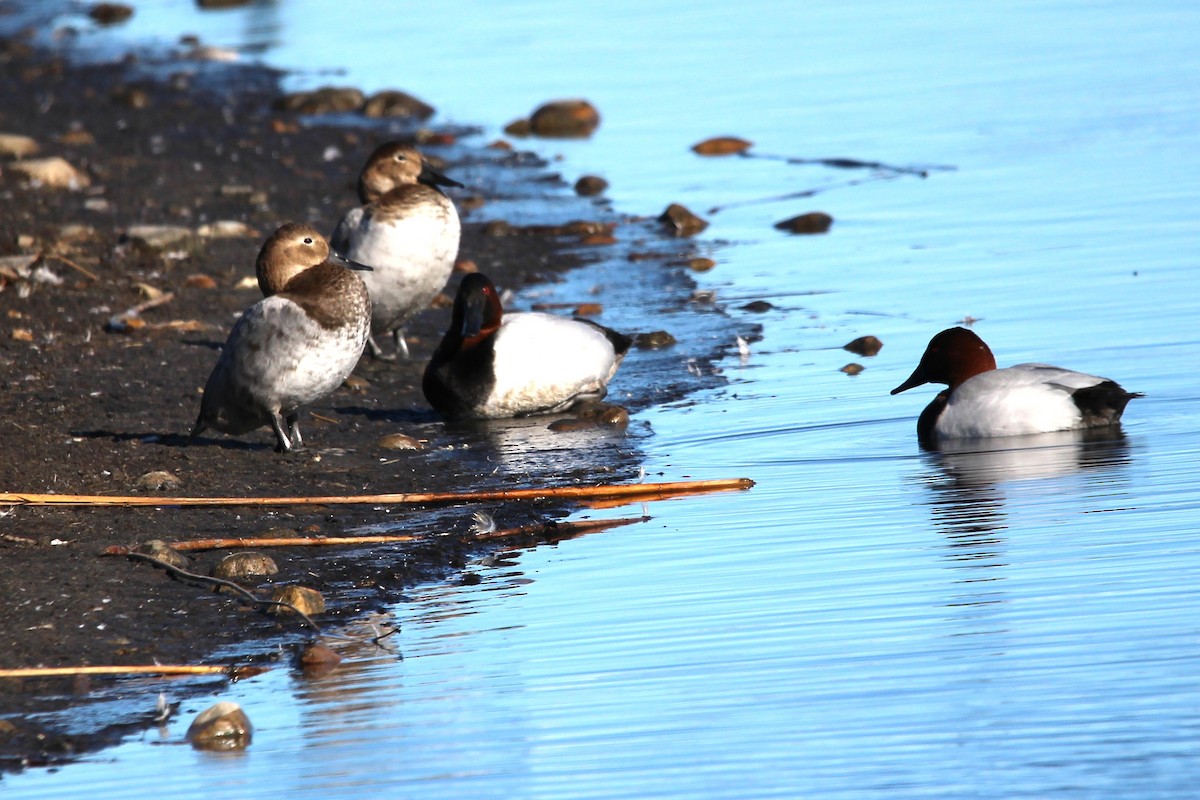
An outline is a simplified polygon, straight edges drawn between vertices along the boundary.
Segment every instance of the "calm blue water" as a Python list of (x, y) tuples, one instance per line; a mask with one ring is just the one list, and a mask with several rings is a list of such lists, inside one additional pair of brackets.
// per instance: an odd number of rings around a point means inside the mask
[[(444, 119), (487, 126), (482, 142), (547, 98), (587, 96), (605, 117), (592, 141), (530, 143), (565, 175), (604, 174), (618, 210), (653, 215), (674, 200), (700, 211), (727, 204), (700, 239), (720, 264), (697, 280), (731, 308), (761, 298), (777, 306), (767, 314), (732, 313), (764, 331), (748, 357), (720, 364), (730, 383), (687, 404), (647, 410), (646, 471), (666, 478), (751, 476), (752, 493), (651, 504), (651, 522), (514, 554), (507, 564), (479, 568), (480, 586), (429, 586), (393, 608), (402, 656), (363, 648), (330, 677), (307, 683), (278, 670), (219, 692), (242, 703), (258, 728), (253, 746), (241, 756), (201, 755), (177, 744), (199, 701), (164, 731), (60, 770), (4, 777), (5, 796), (128, 796), (131, 787), (170, 787), (173, 797), (367, 796), (446, 797), (1194, 797), (1200, 773), (1200, 642), (1194, 618), (1200, 600), (1198, 342), (1200, 8), (1190, 3), (783, 3), (603, 4), (593, 8), (527, 1), (493, 8), (471, 3), (397, 4), (295, 0), (211, 14), (163, 1), (142, 3), (121, 35), (138, 39), (188, 32), (303, 73), (293, 83), (406, 89), (437, 104)], [(1084, 442), (1071, 435), (1005, 443), (1004, 450), (933, 455), (917, 450), (914, 421), (933, 389), (891, 397), (933, 333), (970, 315), (1003, 364), (1040, 359), (1112, 377), (1147, 395), (1129, 408), (1123, 442)], [(956, 167), (921, 180), (749, 159), (697, 159), (687, 147), (717, 133), (748, 137), (761, 153)], [(837, 218), (828, 237), (789, 237), (770, 228), (779, 219), (816, 208)], [(604, 322), (649, 329), (655, 306), (612, 291)], [(863, 333), (885, 341), (880, 356), (860, 360), (839, 347)], [(588, 272), (540, 299), (573, 298), (594, 279)], [(823, 187), (817, 197), (768, 204), (751, 200)], [(852, 379), (837, 370), (851, 360), (868, 368)]]

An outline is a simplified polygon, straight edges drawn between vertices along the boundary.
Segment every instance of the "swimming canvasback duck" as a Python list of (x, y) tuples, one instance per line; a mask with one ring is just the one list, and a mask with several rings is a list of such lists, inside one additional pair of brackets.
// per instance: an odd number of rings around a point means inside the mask
[(496, 288), (484, 274), (476, 273), (465, 275), (456, 293), (451, 324), (424, 372), (423, 391), (431, 405), (445, 417), (464, 419), (502, 418), (565, 411), (579, 401), (603, 398), (633, 339), (595, 323), (536, 312), (504, 313)]
[(304, 447), (297, 422), (299, 408), (332, 393), (348, 376), (360, 358), (369, 334), (370, 302), (365, 284), (351, 269), (370, 270), (366, 266), (347, 262), (332, 252), (326, 240), (310, 225), (291, 223), (281, 227), (262, 245), (255, 268), (264, 298), (244, 312), (233, 327), (205, 387), (200, 412), (188, 441), (209, 428), (237, 436), (269, 424), (274, 429), (279, 453)]
[(331, 236), (331, 246), (351, 260), (372, 266), (374, 271), (363, 276), (372, 300), (372, 328), (368, 346), (373, 357), (392, 361), (396, 356), (385, 356), (376, 338), (390, 332), (400, 355), (409, 356), (403, 332), (404, 322), (429, 305), (450, 278), (459, 245), (461, 226), (454, 204), (437, 186), (463, 186), (433, 169), (418, 150), (401, 142), (389, 142), (374, 150), (360, 174), (358, 188), (361, 206), (346, 213)]
[(934, 335), (912, 375), (892, 391), (893, 395), (928, 382), (948, 384), (923, 411), (918, 420), (918, 437), (924, 445), (944, 440), (997, 437), (1106, 426), (1117, 423), (1129, 401), (1141, 394), (1128, 392), (1112, 380), (1039, 363), (1026, 363), (998, 370), (991, 350), (975, 333), (963, 328), (951, 328)]

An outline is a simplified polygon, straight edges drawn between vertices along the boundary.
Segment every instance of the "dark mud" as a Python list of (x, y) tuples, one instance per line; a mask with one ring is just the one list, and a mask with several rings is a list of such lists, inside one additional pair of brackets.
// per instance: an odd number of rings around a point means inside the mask
[[(555, 281), (580, 264), (608, 260), (626, 272), (621, 291), (655, 291), (643, 330), (660, 329), (687, 305), (689, 245), (658, 233), (653, 222), (619, 218), (601, 201), (578, 199), (561, 179), (530, 156), (491, 147), (468, 131), (417, 130), (353, 118), (322, 120), (272, 112), (280, 75), (264, 68), (137, 60), (81, 68), (16, 36), (0, 42), (0, 132), (26, 134), (88, 174), (93, 185), (80, 192), (26, 186), (0, 160), (0, 258), (44, 253), (42, 277), (0, 273), (0, 490), (68, 494), (146, 494), (203, 496), (328, 495), (557, 485), (637, 479), (640, 439), (651, 434), (636, 412), (720, 380), (702, 365), (733, 342), (732, 328), (715, 307), (705, 324), (731, 332), (631, 355), (614, 385), (634, 416), (628, 431), (549, 432), (546, 419), (462, 428), (447, 427), (430, 412), (419, 391), (420, 373), (448, 318), (448, 309), (431, 309), (410, 326), (413, 360), (390, 364), (364, 361), (356, 372), (367, 384), (339, 391), (301, 417), (308, 450), (296, 455), (275, 454), (269, 429), (237, 439), (215, 436), (184, 446), (202, 386), (234, 317), (259, 298), (256, 288), (240, 288), (264, 237), (285, 221), (307, 220), (328, 231), (352, 204), (358, 167), (379, 142), (411, 138), (469, 188), (454, 195), (465, 216), (461, 254), (507, 289)], [(401, 599), (407, 586), (433, 580), (472, 580), (471, 565), (503, 548), (554, 540), (553, 522), (574, 509), (559, 501), (486, 507), (501, 527), (547, 522), (546, 533), (517, 542), (481, 543), (469, 533), (473, 508), (387, 508), (372, 507), (188, 509), (166, 506), (142, 509), (0, 507), (0, 668), (165, 663), (276, 663), (313, 635), (294, 618), (272, 617), (238, 599), (172, 578), (149, 564), (99, 555), (107, 547), (160, 539), (394, 531), (418, 535), (419, 543), (381, 547), (272, 549), (280, 570), (272, 584), (302, 583), (324, 593), (330, 609), (319, 620), (330, 628)], [(160, 680), (0, 679), (0, 770), (53, 763), (102, 747), (151, 724)], [(202, 225), (220, 220), (242, 221), (253, 235), (194, 239), (160, 253), (124, 236), (132, 224)], [(579, 235), (555, 235), (552, 227), (583, 216), (616, 225), (616, 244), (584, 246)], [(109, 319), (147, 299), (142, 284), (175, 296), (142, 316), (146, 327), (122, 333), (107, 329)], [(425, 441), (421, 451), (384, 450), (379, 438), (399, 431)], [(503, 218), (514, 225), (540, 224), (536, 234), (485, 235), (486, 223)], [(215, 689), (220, 681), (170, 682), (172, 696)], [(179, 486), (147, 487), (139, 480), (153, 471), (169, 472)], [(195, 553), (191, 569), (204, 574), (224, 552)], [(588, 301), (621, 302), (602, 290)]]

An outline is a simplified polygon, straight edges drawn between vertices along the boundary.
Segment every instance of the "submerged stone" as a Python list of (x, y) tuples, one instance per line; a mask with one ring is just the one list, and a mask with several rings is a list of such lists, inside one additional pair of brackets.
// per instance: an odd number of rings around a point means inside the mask
[(779, 222), (773, 226), (777, 229), (799, 234), (818, 234), (828, 232), (833, 222), (832, 216), (823, 212), (815, 211), (799, 215)]
[(186, 738), (193, 747), (200, 750), (227, 751), (245, 749), (252, 741), (252, 726), (247, 716), (238, 704), (230, 701), (220, 701), (202, 712), (193, 720), (186, 734)]

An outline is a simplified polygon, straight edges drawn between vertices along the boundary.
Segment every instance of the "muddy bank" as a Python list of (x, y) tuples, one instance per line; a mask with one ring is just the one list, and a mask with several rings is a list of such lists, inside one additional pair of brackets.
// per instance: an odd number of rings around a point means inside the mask
[[(0, 486), (5, 491), (99, 494), (220, 495), (328, 495), (572, 484), (637, 479), (639, 440), (651, 434), (636, 412), (720, 380), (704, 364), (734, 342), (717, 308), (704, 315), (712, 336), (683, 338), (675, 347), (633, 353), (613, 387), (634, 417), (629, 429), (551, 433), (545, 420), (448, 428), (429, 410), (420, 393), (420, 372), (448, 319), (448, 308), (431, 309), (410, 325), (411, 361), (360, 363), (356, 388), (343, 388), (302, 416), (307, 452), (276, 455), (269, 429), (237, 439), (215, 436), (184, 446), (205, 379), (235, 316), (260, 296), (244, 283), (263, 238), (285, 221), (308, 220), (327, 231), (355, 201), (354, 185), (361, 162), (381, 141), (413, 139), (468, 188), (454, 195), (465, 218), (461, 254), (507, 289), (550, 283), (581, 263), (609, 260), (656, 294), (644, 331), (688, 307), (687, 243), (664, 236), (652, 221), (621, 218), (600, 201), (578, 199), (561, 179), (528, 155), (497, 148), (470, 132), (350, 119), (325, 120), (272, 111), (280, 75), (265, 68), (224, 65), (117, 63), (79, 68), (16, 37), (0, 41), (0, 132), (25, 134), (82, 171), (91, 185), (75, 191), (32, 187), (0, 160), (0, 259), (0, 347)], [(473, 561), (514, 543), (484, 545), (469, 533), (474, 507), (397, 509), (345, 506), (313, 509), (76, 509), (0, 508), (0, 581), (7, 609), (0, 619), (0, 667), (276, 661), (280, 642), (292, 647), (312, 637), (297, 621), (270, 617), (234, 598), (176, 580), (147, 564), (98, 556), (107, 547), (160, 539), (398, 531), (421, 537), (416, 544), (337, 550), (302, 548), (271, 551), (280, 568), (272, 584), (302, 583), (324, 593), (330, 608), (320, 621), (331, 627), (402, 598), (405, 586), (436, 579), (468, 579)], [(153, 681), (0, 679), (0, 769), (53, 762), (101, 747), (150, 724), (159, 684)], [(127, 235), (134, 225), (175, 225), (197, 230), (222, 221), (246, 226), (238, 235), (186, 238), (162, 248)], [(501, 527), (554, 521), (573, 509), (564, 503), (541, 502), (487, 507)], [(615, 243), (582, 244), (582, 234), (552, 228), (580, 217), (615, 225)], [(134, 326), (111, 324), (122, 312), (165, 294), (172, 298), (142, 313)], [(385, 449), (380, 439), (401, 432), (422, 441), (421, 451)], [(204, 574), (223, 552), (196, 553), (190, 569)], [(170, 692), (211, 691), (214, 682), (172, 683)], [(30, 715), (89, 706), (93, 714)], [(608, 301), (604, 285), (581, 300)]]

